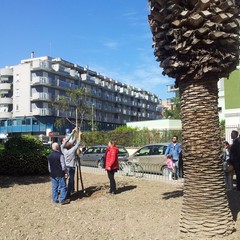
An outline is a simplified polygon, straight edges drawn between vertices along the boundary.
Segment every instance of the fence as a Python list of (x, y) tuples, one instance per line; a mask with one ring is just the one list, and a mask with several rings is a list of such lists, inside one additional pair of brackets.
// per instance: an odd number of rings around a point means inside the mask
[[(181, 184), (185, 181), (184, 180), (183, 178), (179, 178), (178, 180), (169, 179), (168, 176), (164, 176), (159, 173), (154, 173), (143, 172), (141, 179), (151, 180), (162, 181), (177, 184)], [(81, 171), (85, 173), (88, 173), (101, 174), (103, 175), (107, 173), (106, 172), (104, 169), (100, 168), (91, 167), (81, 166)], [(133, 177), (139, 178), (139, 176), (137, 173), (135, 176), (126, 174), (127, 173), (122, 170), (118, 170), (120, 171), (117, 171), (116, 176), (121, 176), (130, 178)], [(159, 169), (153, 165), (152, 164), (151, 168), (156, 171)]]

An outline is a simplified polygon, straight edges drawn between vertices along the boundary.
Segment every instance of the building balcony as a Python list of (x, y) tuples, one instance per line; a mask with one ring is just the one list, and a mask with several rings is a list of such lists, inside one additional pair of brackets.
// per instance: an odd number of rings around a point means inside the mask
[(167, 85), (167, 92), (177, 92), (178, 90), (178, 88), (175, 88), (174, 85)]
[(39, 84), (44, 85), (52, 85), (52, 80), (48, 77), (42, 77), (38, 76), (40, 77), (33, 77), (32, 80), (32, 84), (35, 85)]
[(53, 109), (45, 108), (35, 108), (37, 109), (33, 109), (32, 114), (32, 115), (43, 116), (52, 116), (54, 112)]
[(0, 86), (0, 91), (3, 90), (7, 90), (7, 91), (11, 90), (11, 85), (13, 84), (7, 83), (1, 83)]
[(0, 70), (0, 75), (3, 76), (13, 76), (13, 69), (11, 68), (3, 68), (1, 69)]
[(44, 100), (46, 101), (53, 100), (53, 98), (52, 94), (48, 93), (44, 93), (43, 92), (39, 93), (34, 93), (32, 96), (32, 101), (36, 100), (40, 100), (44, 101)]
[(60, 80), (55, 80), (53, 85), (57, 87), (59, 87), (65, 89), (70, 89), (75, 90), (79, 88), (79, 86), (74, 84), (65, 82)]
[(7, 118), (11, 118), (12, 117), (12, 113), (10, 112), (0, 112), (0, 119)]
[(67, 115), (68, 118), (74, 118), (75, 119), (76, 118), (76, 114), (74, 110), (74, 112), (70, 111), (65, 112), (67, 111), (56, 110), (52, 113), (55, 113), (52, 115), (59, 117), (64, 117), (64, 119)]
[(0, 98), (0, 104), (12, 104), (13, 102), (12, 98), (4, 97), (2, 98)]
[(45, 61), (41, 60), (35, 60), (37, 61), (32, 61), (32, 69), (52, 69), (51, 65), (52, 67), (52, 65), (50, 61), (46, 60)]

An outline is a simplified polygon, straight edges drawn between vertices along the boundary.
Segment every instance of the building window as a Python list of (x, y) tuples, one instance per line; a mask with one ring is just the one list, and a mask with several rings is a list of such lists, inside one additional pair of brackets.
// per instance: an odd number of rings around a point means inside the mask
[(33, 119), (33, 125), (38, 125), (38, 121)]
[(16, 89), (16, 97), (19, 97), (20, 96), (19, 89)]
[(6, 120), (2, 120), (1, 122), (0, 120), (0, 126), (5, 126)]
[(19, 82), (20, 80), (19, 74), (16, 74), (16, 82)]
[(30, 125), (31, 123), (31, 119), (26, 119), (26, 125)]
[(167, 105), (171, 105), (172, 103), (172, 99), (171, 98), (169, 99), (168, 97), (167, 101)]
[(19, 111), (19, 106), (20, 105), (16, 104), (16, 111)]
[(7, 120), (7, 126), (12, 126), (12, 120)]

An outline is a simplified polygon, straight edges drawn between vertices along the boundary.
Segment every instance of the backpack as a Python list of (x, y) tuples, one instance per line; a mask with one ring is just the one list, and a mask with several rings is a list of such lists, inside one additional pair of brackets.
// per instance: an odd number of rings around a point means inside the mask
[(106, 159), (105, 155), (103, 155), (100, 161), (100, 163), (101, 167), (105, 169), (106, 163)]

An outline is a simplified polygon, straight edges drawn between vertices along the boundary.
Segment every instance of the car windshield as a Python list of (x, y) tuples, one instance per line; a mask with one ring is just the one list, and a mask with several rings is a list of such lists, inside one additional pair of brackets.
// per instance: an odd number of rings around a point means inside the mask
[(84, 153), (85, 154), (90, 154), (101, 153), (101, 148), (99, 147), (91, 147), (87, 149)]
[(119, 154), (123, 154), (127, 153), (127, 150), (123, 147), (119, 147), (119, 151), (118, 152)]
[(136, 155), (141, 156), (145, 155), (149, 155), (152, 147), (151, 146), (147, 146), (145, 147), (144, 147), (137, 151)]
[(154, 145), (152, 151), (152, 155), (163, 155), (164, 154), (167, 147), (168, 146), (160, 145)]
[[(90, 147), (83, 153), (86, 154), (92, 154), (101, 153), (105, 153), (107, 148), (107, 146), (100, 146), (98, 147)], [(124, 154), (128, 153), (125, 147), (121, 146), (117, 146), (119, 150), (118, 153), (119, 154)]]

